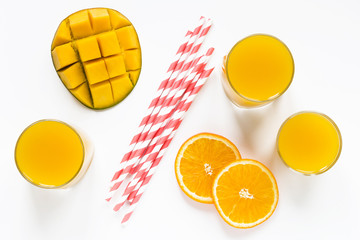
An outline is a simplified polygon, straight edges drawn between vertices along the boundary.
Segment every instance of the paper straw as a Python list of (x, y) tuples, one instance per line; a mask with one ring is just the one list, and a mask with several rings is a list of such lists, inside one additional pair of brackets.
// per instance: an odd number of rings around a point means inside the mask
[(170, 135), (169, 134), (167, 139), (155, 160), (154, 159), (153, 163), (142, 176), (142, 181), (138, 182), (135, 189), (133, 193), (131, 194), (133, 198), (130, 206), (127, 210), (122, 220), (122, 223), (126, 223), (130, 218), (136, 207), (149, 182), (154, 173), (166, 150), (173, 138), (184, 117), (185, 112), (188, 110), (195, 97), (202, 87), (206, 81), (206, 80), (210, 75), (214, 68), (208, 70), (204, 70), (201, 75), (199, 80), (194, 88), (188, 93), (189, 97), (181, 107), (176, 112), (178, 113), (176, 117), (173, 118), (173, 129)]
[[(182, 79), (189, 69), (196, 54), (201, 44), (202, 43), (198, 43), (199, 36), (202, 41), (203, 39), (200, 30), (204, 24), (205, 20), (202, 18), (198, 27), (194, 31), (190, 38), (189, 42), (184, 53), (180, 58), (179, 63), (183, 62), (182, 70), (178, 71), (174, 71), (175, 77), (175, 82), (170, 90), (163, 90), (167, 92), (165, 102), (168, 98), (171, 100), (174, 95), (178, 90), (179, 86), (183, 80)], [(120, 186), (121, 184), (127, 176), (129, 172), (133, 168), (137, 165), (149, 143), (154, 134), (157, 130), (152, 131), (153, 127), (152, 121), (148, 121), (143, 130), (143, 136), (136, 142), (133, 150), (128, 160), (125, 164), (124, 168), (120, 174), (114, 185), (116, 191)], [(164, 101), (155, 108), (151, 115), (156, 118), (164, 103)], [(146, 138), (149, 133), (150, 137)]]
[[(201, 88), (204, 84), (206, 80), (211, 73), (213, 69), (209, 70), (203, 71), (197, 76), (198, 81), (194, 79), (193, 86), (188, 88), (184, 96), (184, 100), (179, 103), (179, 105), (174, 114), (171, 118), (165, 129), (165, 131), (162, 135), (162, 142), (165, 144), (170, 134), (175, 134), (174, 130), (176, 131), (182, 120), (186, 111), (187, 111), (196, 95)], [(147, 162), (152, 162), (158, 156), (160, 149), (167, 149), (163, 146), (160, 146), (160, 148), (155, 149), (151, 152), (148, 153)], [(141, 173), (145, 171), (149, 167), (143, 166), (139, 172), (138, 178)], [(137, 183), (137, 187), (133, 190), (135, 191), (140, 187)]]
[[(191, 67), (198, 62), (194, 60), (205, 37), (209, 30), (211, 26), (211, 21), (212, 20), (208, 19), (199, 35), (199, 37), (194, 44), (194, 46), (188, 58), (187, 63), (184, 64), (184, 67), (178, 76), (179, 82), (181, 85), (180, 87), (174, 88), (172, 92), (170, 92), (165, 102), (164, 102), (159, 110), (160, 111), (153, 121), (147, 135), (144, 139), (144, 143), (137, 148), (136, 147), (136, 151), (140, 151), (136, 154), (140, 160), (144, 152), (149, 145), (150, 141), (155, 137), (159, 127), (156, 125), (160, 122), (161, 123), (164, 119), (168, 118), (168, 114), (170, 114), (172, 109), (173, 109), (175, 104), (179, 101), (188, 84), (185, 79), (189, 72), (191, 72)], [(134, 164), (135, 167), (138, 164)]]
[[(189, 44), (191, 47), (191, 52), (188, 52), (188, 55), (183, 67), (176, 77), (176, 81), (173, 87), (168, 94), (166, 99), (159, 108), (156, 108), (153, 114), (154, 115), (154, 119), (158, 119), (159, 112), (164, 113), (165, 112), (160, 110), (162, 110), (164, 106), (168, 105), (172, 100), (175, 94), (181, 89), (184, 78), (188, 73), (190, 69), (193, 64), (193, 60), (194, 60), (203, 41), (202, 32), (204, 31), (198, 32), (194, 31), (194, 34), (189, 41), (194, 40), (194, 45)], [(134, 148), (134, 153), (131, 157), (131, 162), (132, 166), (136, 166), (138, 162), (154, 135), (158, 129), (157, 125), (153, 125), (154, 121), (150, 121), (144, 128), (148, 131), (144, 131), (146, 135), (144, 136), (143, 141), (139, 141)]]
[[(194, 79), (198, 72), (200, 67), (202, 67), (207, 62), (213, 51), (213, 48), (208, 50), (207, 54), (201, 57), (197, 65), (194, 66), (189, 76), (187, 76), (183, 86), (176, 94), (180, 97), (176, 99), (180, 99), (185, 92), (187, 88)], [(125, 190), (118, 203), (115, 205), (114, 210), (117, 211), (122, 207), (126, 200), (128, 196), (136, 184), (136, 175), (139, 179), (139, 173), (137, 172), (142, 165), (146, 162), (146, 156), (152, 152), (147, 152), (147, 154), (141, 158), (136, 169), (136, 174), (132, 175), (130, 181), (127, 186)], [(151, 143), (155, 143), (156, 141), (157, 148), (152, 151), (159, 151), (161, 147), (158, 140), (161, 134), (156, 133), (156, 136), (152, 138)], [(162, 108), (162, 112), (166, 112), (168, 111), (172, 113), (176, 110), (174, 104), (170, 104), (169, 106), (165, 106)], [(160, 128), (165, 126), (169, 120), (170, 116), (161, 122), (156, 125), (154, 132), (159, 130)], [(144, 168), (148, 165), (152, 163), (148, 163)], [(180, 100), (175, 100), (178, 101)]]
[[(178, 107), (173, 106), (171, 103), (170, 106), (164, 106), (162, 110), (165, 112), (170, 112), (171, 115), (163, 114), (164, 117), (159, 119), (160, 128), (156, 134), (155, 138), (152, 139), (150, 144), (140, 162), (136, 168), (135, 172), (144, 164), (146, 157), (150, 154), (158, 151), (161, 146), (162, 142), (158, 140), (160, 136), (162, 136), (164, 129), (170, 120), (173, 113)], [(196, 84), (197, 80), (198, 80), (197, 75), (201, 74), (201, 73), (209, 60), (215, 48), (210, 48), (205, 55), (203, 55), (196, 66), (188, 77), (187, 76), (188, 80), (184, 82), (184, 86), (177, 92), (177, 99), (181, 98), (186, 100), (187, 96), (183, 97), (187, 90), (192, 84)]]
[[(142, 174), (152, 163), (151, 161), (153, 160), (152, 156), (156, 156), (162, 147), (163, 143), (163, 139), (164, 134), (168, 135), (172, 132), (168, 132), (164, 133), (162, 132), (157, 135), (162, 137), (154, 138), (151, 143), (156, 147), (146, 149), (146, 154), (142, 158), (137, 168), (136, 172), (137, 172), (135, 176), (133, 175), (121, 198), (119, 202), (114, 208), (118, 210), (125, 202), (129, 195), (133, 190), (138, 181)], [(198, 68), (192, 72), (189, 76), (190, 76), (190, 80), (188, 86), (192, 83), (195, 84), (199, 77), (204, 67), (207, 63), (214, 50), (213, 48), (210, 48), (207, 53), (207, 54), (202, 57), (202, 60), (199, 61)], [(171, 117), (167, 118), (161, 124), (162, 129), (164, 129), (170, 121)], [(186, 91), (188, 91), (188, 88), (182, 90), (181, 95)], [(186, 99), (186, 97), (182, 99)]]
[[(145, 127), (145, 126), (149, 119), (149, 117), (152, 113), (155, 107), (159, 105), (159, 99), (164, 95), (164, 91), (169, 85), (169, 81), (171, 78), (174, 71), (178, 65), (180, 59), (186, 49), (191, 36), (192, 36), (194, 32), (188, 31), (185, 36), (183, 41), (180, 46), (166, 74), (165, 80), (162, 81), (156, 93), (155, 97), (151, 102), (149, 106), (146, 114), (142, 121), (137, 129), (137, 132), (133, 138), (120, 164), (119, 169), (114, 175), (111, 181), (113, 183), (108, 194), (107, 201), (110, 201), (113, 196), (115, 191), (120, 187), (122, 181), (117, 181), (126, 165), (127, 162), (137, 141), (138, 141)], [(202, 22), (204, 18), (202, 16), (201, 20)]]

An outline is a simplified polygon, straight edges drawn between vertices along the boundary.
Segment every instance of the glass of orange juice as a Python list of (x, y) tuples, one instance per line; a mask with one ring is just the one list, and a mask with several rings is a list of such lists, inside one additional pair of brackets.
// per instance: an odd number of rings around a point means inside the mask
[(224, 57), (223, 66), (223, 74), (222, 81), (225, 92), (228, 98), (236, 105), (242, 107), (258, 107), (270, 103), (279, 97), (287, 90), (291, 83), (294, 75), (294, 63), (292, 55), (290, 51), (285, 44), (278, 39), (272, 36), (263, 34), (255, 34), (242, 39), (233, 46), (228, 55)]
[(342, 147), (342, 140), (340, 132), (334, 121), (324, 114), (315, 112), (308, 112), (304, 111), (295, 114), (289, 117), (281, 126), (277, 136), (277, 149), (280, 157), (287, 166), (292, 169), (303, 174), (308, 175), (320, 174), (330, 169), (336, 162), (340, 155)]
[(19, 137), (15, 149), (15, 159), (16, 165), (19, 171), (25, 179), (34, 185), (40, 187), (50, 189), (66, 188), (76, 183), (86, 172), (91, 162), (94, 149), (92, 144), (84, 133), (62, 121), (45, 119), (35, 122), (26, 128)]

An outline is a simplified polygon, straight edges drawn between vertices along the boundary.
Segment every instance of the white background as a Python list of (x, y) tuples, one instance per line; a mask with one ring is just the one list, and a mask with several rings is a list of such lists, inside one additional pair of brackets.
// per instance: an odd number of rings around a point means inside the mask
[[(0, 239), (239, 239), (358, 239), (360, 231), (360, 163), (359, 154), (360, 116), (359, 112), (360, 70), (360, 4), (359, 0), (245, 1), (144, 1), (73, 1), (33, 1), (8, 1), (0, 7), (0, 68), (1, 72), (0, 167)], [(109, 182), (165, 72), (185, 32), (193, 26), (201, 15), (213, 18), (214, 25), (204, 45), (204, 49), (213, 45), (216, 51), (211, 63), (217, 68), (192, 105), (132, 218), (127, 226), (120, 226), (120, 219), (104, 201)], [(53, 36), (60, 21), (77, 10), (90, 7), (108, 7), (120, 11), (132, 21), (138, 33), (142, 47), (143, 67), (139, 81), (133, 92), (123, 102), (108, 110), (96, 111), (85, 108), (67, 91), (56, 74), (51, 61), (50, 47)], [(223, 135), (235, 143), (243, 157), (257, 159), (269, 167), (277, 179), (280, 195), (278, 206), (272, 217), (266, 222), (252, 229), (244, 230), (232, 228), (221, 219), (213, 205), (206, 205), (195, 202), (183, 194), (176, 181), (174, 171), (174, 159), (179, 148), (185, 140), (193, 135), (204, 131)], [(16, 140), (23, 129), (31, 123), (44, 118), (54, 118), (79, 126), (89, 135), (95, 146), (95, 156), (88, 172), (79, 184), (68, 190), (45, 190), (34, 187), (24, 180), (16, 169), (13, 156)], [(293, 83), (286, 93), (275, 103), (263, 108), (251, 110), (237, 109), (230, 104), (223, 92), (220, 80), (220, 60), (239, 39), (254, 33), (266, 33), (274, 35), (286, 43), (294, 56), (295, 72)], [(289, 115), (302, 110), (311, 110), (325, 113), (337, 123), (342, 133), (343, 149), (340, 159), (332, 169), (320, 176), (306, 177), (291, 171), (282, 164), (275, 151), (275, 140), (278, 128)]]

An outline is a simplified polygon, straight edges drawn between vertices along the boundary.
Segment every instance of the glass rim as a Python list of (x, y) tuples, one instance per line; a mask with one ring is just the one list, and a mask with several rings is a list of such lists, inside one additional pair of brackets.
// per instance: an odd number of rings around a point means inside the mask
[[(275, 100), (285, 93), (292, 83), (295, 72), (295, 64), (293, 56), (290, 50), (285, 43), (278, 38), (270, 34), (261, 33), (257, 33), (246, 36), (235, 43), (226, 56), (225, 69), (226, 79), (234, 92), (240, 97), (248, 101), (260, 104), (263, 104), (268, 103)], [(265, 36), (273, 38), (277, 40), (286, 48), (290, 55), (293, 68), (291, 77), (289, 82), (285, 89), (279, 93), (265, 100), (259, 100), (250, 98), (243, 95), (238, 92), (234, 87), (229, 79), (228, 68), (228, 63), (229, 57), (232, 52), (236, 47), (238, 45), (244, 41), (245, 40), (255, 36)]]
[[(291, 115), (285, 120), (284, 120), (279, 129), (277, 134), (276, 141), (276, 146), (278, 154), (280, 158), (285, 165), (286, 167), (295, 172), (306, 176), (319, 175), (331, 169), (335, 164), (338, 160), (341, 154), (342, 150), (342, 138), (340, 130), (335, 122), (327, 115), (323, 113), (315, 111), (301, 111), (294, 113)], [(287, 122), (291, 119), (301, 114), (305, 114), (306, 113), (310, 113), (319, 115), (323, 117), (330, 122), (335, 129), (336, 130), (339, 141), (339, 145), (337, 154), (330, 165), (329, 165), (324, 169), (320, 171), (311, 173), (305, 173), (294, 169), (288, 165), (282, 156), (280, 152), (279, 145), (279, 136), (282, 129)]]
[[(18, 170), (23, 177), (25, 179), (30, 183), (35, 186), (45, 189), (60, 189), (64, 187), (70, 183), (77, 177), (81, 170), (84, 165), (86, 152), (85, 149), (85, 145), (82, 139), (82, 138), (76, 129), (67, 123), (59, 120), (53, 119), (42, 119), (37, 121), (36, 121), (27, 126), (22, 132), (18, 138), (15, 146), (14, 157), (16, 166)], [(60, 123), (68, 127), (73, 131), (74, 131), (78, 138), (79, 138), (82, 148), (83, 155), (82, 157), (81, 164), (79, 168), (76, 172), (73, 177), (63, 184), (56, 186), (40, 184), (36, 184), (23, 173), (20, 169), (16, 155), (18, 144), (21, 138), (26, 131), (31, 127), (41, 122), (55, 122)]]

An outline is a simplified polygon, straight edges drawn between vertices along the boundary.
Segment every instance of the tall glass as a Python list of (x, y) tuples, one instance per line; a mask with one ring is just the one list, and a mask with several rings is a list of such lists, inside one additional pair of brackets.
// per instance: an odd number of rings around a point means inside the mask
[(271, 102), (280, 97), (288, 88), (292, 81), (294, 73), (294, 63), (292, 55), (290, 51), (285, 44), (278, 39), (272, 36), (263, 34), (256, 34), (247, 37), (236, 43), (230, 51), (224, 58), (223, 63), (223, 74), (222, 81), (225, 92), (231, 102), (240, 107), (255, 107), (262, 106)]
[(45, 119), (33, 123), (24, 130), (18, 139), (15, 149), (15, 159), (16, 165), (19, 171), (24, 178), (35, 186), (48, 189), (67, 188), (79, 181), (86, 172), (91, 162), (93, 156), (94, 148), (88, 137), (81, 131), (61, 121)]

